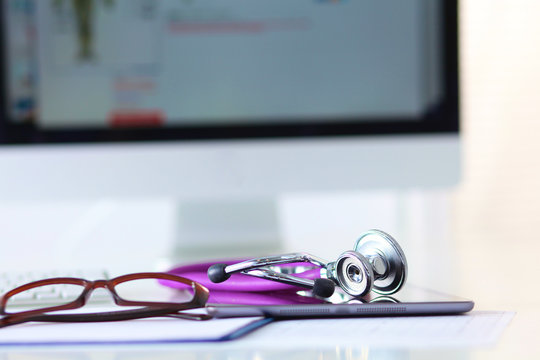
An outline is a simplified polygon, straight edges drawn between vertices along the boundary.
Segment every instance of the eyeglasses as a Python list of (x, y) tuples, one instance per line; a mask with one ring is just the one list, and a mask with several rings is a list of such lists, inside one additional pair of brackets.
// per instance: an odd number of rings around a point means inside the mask
[[(94, 322), (127, 320), (163, 316), (202, 320), (209, 318), (208, 316), (181, 312), (185, 310), (205, 307), (209, 294), (208, 289), (196, 282), (173, 274), (148, 272), (124, 275), (108, 280), (99, 280), (93, 281), (77, 278), (53, 278), (36, 281), (20, 286), (5, 293), (0, 299), (0, 315), (4, 315), (0, 320), (0, 328), (31, 321), (50, 322)], [(77, 309), (83, 307), (89, 299), (92, 292), (100, 288), (108, 290), (112, 296), (114, 303), (119, 306), (139, 307), (135, 309), (79, 314), (53, 314), (56, 312)], [(43, 295), (54, 288), (62, 288), (61, 296), (53, 302), (49, 303), (44, 301), (30, 309), (21, 310), (13, 305), (19, 298), (23, 298), (39, 290)], [(149, 284), (154, 285), (154, 289), (164, 290), (166, 284), (184, 290), (175, 293), (175, 296), (167, 301), (154, 301), (155, 298), (162, 300), (155, 291), (149, 290)]]

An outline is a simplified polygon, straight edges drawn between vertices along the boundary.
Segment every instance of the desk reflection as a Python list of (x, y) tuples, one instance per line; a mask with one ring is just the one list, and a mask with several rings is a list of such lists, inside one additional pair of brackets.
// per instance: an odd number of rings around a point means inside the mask
[(414, 350), (363, 348), (357, 349), (342, 347), (324, 350), (308, 349), (300, 349), (292, 351), (231, 349), (227, 347), (215, 346), (175, 348), (164, 349), (158, 348), (132, 349), (128, 351), (116, 350), (108, 348), (100, 348), (99, 351), (94, 350), (90, 351), (83, 350), (68, 353), (64, 351), (50, 351), (16, 352), (0, 356), (1, 360), (94, 360), (98, 359), (117, 360), (180, 360), (247, 360), (251, 359), (262, 360), (283, 360), (284, 358), (294, 360), (312, 359), (325, 360), (368, 360), (413, 359), (447, 359), (464, 360), (469, 358), (468, 353), (462, 350), (447, 350), (443, 353), (439, 351), (429, 350)]

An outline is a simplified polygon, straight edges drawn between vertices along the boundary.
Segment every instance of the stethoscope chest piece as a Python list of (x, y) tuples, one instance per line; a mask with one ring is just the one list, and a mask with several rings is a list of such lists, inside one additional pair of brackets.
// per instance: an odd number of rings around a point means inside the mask
[(367, 259), (360, 253), (353, 251), (347, 251), (342, 253), (334, 263), (330, 263), (327, 269), (327, 276), (335, 280), (346, 293), (352, 296), (361, 296), (366, 294), (372, 289), (375, 278), (374, 272)]
[(373, 285), (373, 291), (385, 295), (393, 294), (399, 290), (405, 282), (408, 269), (406, 258), (403, 251), (394, 238), (382, 231), (378, 230), (370, 230), (362, 235), (356, 242), (354, 249), (355, 252), (363, 255), (369, 263), (374, 275)]

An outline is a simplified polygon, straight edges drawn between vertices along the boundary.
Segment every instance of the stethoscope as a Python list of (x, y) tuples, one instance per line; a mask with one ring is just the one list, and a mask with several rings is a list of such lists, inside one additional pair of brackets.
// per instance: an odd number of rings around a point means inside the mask
[[(310, 289), (314, 295), (325, 298), (332, 296), (336, 285), (347, 294), (354, 297), (361, 297), (372, 291), (382, 295), (389, 295), (395, 293), (404, 285), (407, 275), (407, 262), (403, 251), (395, 239), (385, 232), (378, 230), (369, 230), (360, 236), (356, 242), (353, 250), (342, 253), (335, 262), (330, 262), (306, 253), (296, 253), (256, 258), (247, 260), (187, 265), (171, 270), (172, 273), (184, 276), (201, 283), (211, 290), (222, 291), (257, 292), (287, 290), (298, 288)], [(313, 265), (306, 267), (306, 262)], [(259, 279), (272, 280), (263, 282)]]

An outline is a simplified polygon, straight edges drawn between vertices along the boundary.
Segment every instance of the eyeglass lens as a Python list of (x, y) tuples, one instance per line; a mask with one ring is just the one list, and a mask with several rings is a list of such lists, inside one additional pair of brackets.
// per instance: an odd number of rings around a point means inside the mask
[(183, 303), (191, 301), (194, 297), (193, 292), (189, 286), (181, 284), (187, 290), (179, 291), (175, 291), (174, 289), (162, 285), (160, 280), (153, 278), (142, 278), (128, 281), (117, 284), (114, 288), (119, 297), (125, 300), (137, 302), (164, 302)]
[(5, 309), (7, 313), (14, 313), (31, 310), (36, 310), (68, 304), (80, 297), (84, 290), (84, 286), (71, 284), (55, 284), (53, 285), (48, 285), (33, 287), (25, 291), (16, 294), (8, 298), (7, 300)]

